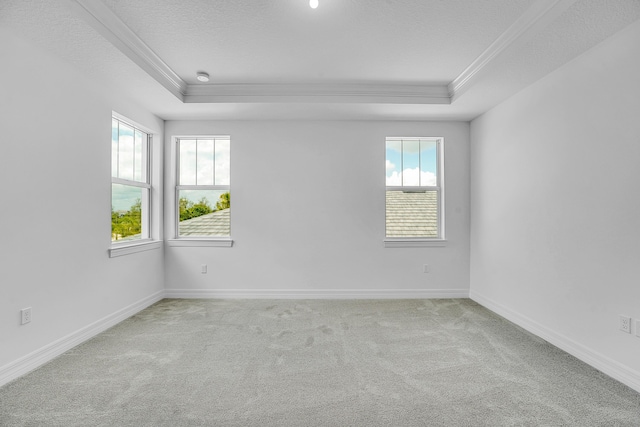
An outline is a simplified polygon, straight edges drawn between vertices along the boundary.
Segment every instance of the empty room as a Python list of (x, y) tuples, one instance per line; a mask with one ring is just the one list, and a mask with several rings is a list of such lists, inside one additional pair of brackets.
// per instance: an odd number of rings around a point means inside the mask
[(2, 205), (0, 212), (0, 426), (640, 426), (640, 2), (634, 0), (0, 0), (0, 93)]

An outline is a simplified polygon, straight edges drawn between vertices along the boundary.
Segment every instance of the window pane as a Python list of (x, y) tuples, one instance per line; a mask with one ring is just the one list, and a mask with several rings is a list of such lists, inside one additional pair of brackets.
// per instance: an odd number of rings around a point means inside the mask
[(118, 178), (133, 180), (134, 176), (134, 133), (133, 128), (119, 121), (119, 137), (118, 160)]
[(419, 186), (420, 184), (419, 176), (420, 158), (419, 153), (420, 149), (418, 140), (404, 140), (402, 143), (402, 186)]
[(400, 140), (386, 140), (386, 186), (402, 186), (402, 145)]
[(142, 173), (142, 182), (150, 183), (149, 167), (150, 157), (149, 159), (150, 154), (150, 150), (151, 136), (143, 132), (142, 135), (142, 167), (141, 165)]
[(435, 141), (425, 140), (420, 140), (420, 186), (437, 186), (437, 144)]
[(146, 211), (146, 202), (148, 190), (136, 187), (118, 184), (112, 184), (112, 208), (111, 212), (112, 220), (112, 241), (131, 240), (141, 239), (143, 235), (143, 227), (144, 219), (142, 215), (143, 210)]
[(118, 121), (112, 118), (112, 163), (111, 161), (112, 169), (112, 177), (118, 177)]
[(197, 140), (197, 185), (214, 185), (214, 140)]
[(143, 178), (143, 140), (143, 133), (137, 130), (136, 129), (134, 136), (134, 180), (141, 182), (146, 182), (146, 177)]
[(418, 192), (386, 191), (386, 237), (425, 237), (434, 238), (438, 237), (438, 192), (434, 190), (432, 191)]
[(179, 190), (179, 216), (178, 235), (182, 237), (187, 236), (230, 236), (230, 198), (229, 191), (223, 190)]
[(216, 139), (215, 144), (215, 185), (230, 185), (230, 139)]
[(179, 184), (184, 185), (196, 185), (196, 165), (197, 167), (196, 158), (196, 140), (181, 140), (179, 142), (180, 170)]

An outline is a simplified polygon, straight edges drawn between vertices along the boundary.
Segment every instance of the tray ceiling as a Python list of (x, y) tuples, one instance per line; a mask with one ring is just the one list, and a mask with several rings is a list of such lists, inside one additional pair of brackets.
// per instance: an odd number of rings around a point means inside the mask
[[(136, 101), (164, 119), (246, 119), (265, 118), (404, 119), (412, 120), (441, 119), (469, 120), (640, 18), (640, 2), (633, 0), (403, 0), (320, 0), (320, 8), (311, 10), (306, 0), (207, 0), (170, 1), (166, 0), (77, 0), (55, 1), (5, 0), (0, 6), (0, 24), (31, 38), (91, 76), (126, 91)], [(209, 72), (211, 80), (204, 84), (195, 80), (197, 70)]]

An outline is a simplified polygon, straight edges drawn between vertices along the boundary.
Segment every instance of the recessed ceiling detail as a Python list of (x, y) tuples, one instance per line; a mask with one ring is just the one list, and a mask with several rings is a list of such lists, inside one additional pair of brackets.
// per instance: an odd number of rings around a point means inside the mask
[(446, 85), (413, 85), (391, 84), (302, 84), (288, 83), (286, 84), (223, 84), (189, 85), (183, 98), (185, 103), (278, 103), (283, 102), (340, 103), (411, 104), (449, 104), (451, 99)]
[(509, 49), (515, 49), (523, 44), (537, 32), (541, 31), (574, 3), (579, 0), (538, 0), (528, 9), (477, 58), (459, 75), (448, 85), (452, 99), (459, 97), (472, 83), (475, 77), (479, 75), (497, 56)]
[[(209, 3), (198, 0), (97, 0), (43, 1), (3, 0), (0, 25), (69, 64), (89, 79), (126, 97), (162, 119), (270, 120), (275, 119), (348, 120), (470, 120), (640, 19), (640, 2), (634, 0), (459, 0), (450, 3), (439, 0), (404, 0), (400, 3), (381, 0), (322, 0), (319, 8), (313, 11), (306, 0), (284, 0), (261, 2), (250, 0), (218, 0)], [(209, 83), (198, 81), (196, 71), (212, 71)]]
[(182, 79), (117, 16), (100, 0), (76, 0), (77, 9), (84, 19), (118, 49), (132, 60), (160, 84), (182, 101), (188, 85)]
[(245, 84), (239, 83), (225, 84), (189, 85), (182, 79), (141, 39), (110, 9), (101, 0), (74, 0), (83, 18), (126, 55), (183, 102), (187, 103), (298, 102), (320, 102), (423, 104), (448, 104), (462, 93), (494, 58), (503, 52), (515, 46), (533, 32), (540, 30), (576, 0), (538, 0), (470, 65), (454, 80), (446, 84), (427, 84), (417, 85), (379, 83), (357, 84), (288, 84)]

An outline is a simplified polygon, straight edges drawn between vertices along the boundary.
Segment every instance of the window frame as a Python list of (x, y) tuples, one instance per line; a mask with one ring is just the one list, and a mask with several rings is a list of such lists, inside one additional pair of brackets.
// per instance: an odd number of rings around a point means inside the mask
[[(384, 194), (385, 200), (384, 246), (390, 248), (403, 247), (415, 247), (446, 246), (445, 232), (444, 197), (445, 192), (444, 173), (444, 137), (440, 136), (420, 137), (385, 137), (385, 164), (387, 159), (386, 154), (386, 149), (388, 141), (392, 140), (409, 141), (416, 141), (427, 140), (436, 142), (436, 186), (386, 186), (386, 171), (385, 174), (385, 190)], [(435, 191), (437, 195), (437, 227), (438, 231), (437, 236), (433, 237), (419, 236), (413, 236), (391, 237), (387, 236), (386, 220), (388, 212), (387, 213), (386, 199), (388, 191), (401, 191), (408, 192), (425, 193), (429, 191)], [(403, 149), (400, 154), (402, 159), (404, 156)], [(400, 170), (404, 172), (402, 165)]]
[[(180, 184), (180, 166), (181, 162), (180, 153), (180, 140), (220, 140), (225, 139), (229, 141), (229, 150), (231, 151), (231, 135), (181, 135), (172, 137), (173, 143), (173, 168), (175, 175), (173, 197), (174, 204), (173, 211), (174, 220), (172, 230), (174, 238), (167, 241), (168, 246), (180, 246), (184, 247), (199, 246), (211, 246), (230, 247), (234, 244), (231, 235), (227, 236), (180, 236), (179, 232), (180, 216), (179, 208), (180, 190), (204, 190), (223, 191), (230, 192), (231, 188), (230, 183), (225, 185), (195, 184)], [(215, 164), (215, 147), (214, 149), (214, 166)], [(229, 153), (229, 164), (230, 160), (231, 153)]]
[[(140, 181), (132, 180), (113, 176), (113, 168), (111, 172), (110, 206), (113, 206), (113, 184), (123, 185), (142, 189), (141, 206), (141, 233), (142, 235), (140, 239), (132, 240), (121, 240), (111, 241), (111, 246), (108, 252), (110, 258), (153, 249), (158, 249), (162, 246), (160, 241), (153, 237), (154, 234), (152, 229), (153, 223), (153, 194), (154, 188), (152, 175), (153, 163), (153, 150), (154, 132), (122, 115), (112, 111), (111, 117), (111, 121), (115, 120), (130, 127), (135, 131), (138, 131), (146, 135), (145, 146), (142, 150), (142, 174), (145, 181)], [(110, 159), (113, 163), (113, 150)]]

